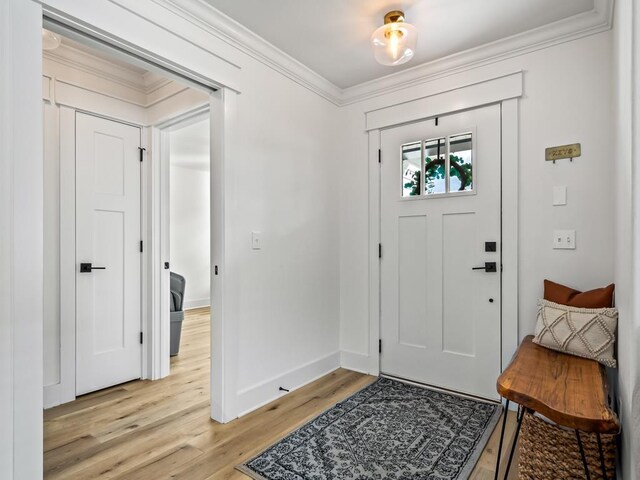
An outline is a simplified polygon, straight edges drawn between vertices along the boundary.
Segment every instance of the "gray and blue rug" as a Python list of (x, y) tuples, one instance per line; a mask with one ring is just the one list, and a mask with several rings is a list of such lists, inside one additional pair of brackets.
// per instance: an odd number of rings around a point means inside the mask
[(351, 479), (402, 480), (414, 479), (427, 480), (463, 480), (470, 475), (502, 412), (498, 405), (419, 387), (384, 378), (381, 378), (327, 411), (237, 468), (254, 479), (267, 480), (347, 480)]

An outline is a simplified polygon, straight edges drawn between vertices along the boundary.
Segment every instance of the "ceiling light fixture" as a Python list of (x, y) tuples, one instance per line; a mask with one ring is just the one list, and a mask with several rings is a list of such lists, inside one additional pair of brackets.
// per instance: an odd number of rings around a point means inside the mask
[(417, 40), (417, 29), (412, 25), (404, 22), (404, 12), (398, 10), (394, 10), (387, 13), (384, 17), (384, 25), (375, 30), (371, 37), (371, 41), (376, 59), (381, 65), (395, 66), (408, 62), (414, 56)]
[(42, 46), (43, 50), (53, 50), (59, 47), (61, 40), (60, 36), (50, 31), (43, 28), (42, 31)]

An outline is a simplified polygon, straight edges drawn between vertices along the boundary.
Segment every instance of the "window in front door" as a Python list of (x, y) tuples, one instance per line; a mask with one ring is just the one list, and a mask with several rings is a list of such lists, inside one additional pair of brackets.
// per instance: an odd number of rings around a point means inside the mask
[(402, 145), (402, 183), (401, 187), (402, 197), (421, 197), (425, 198), (465, 192), (473, 192), (475, 188), (473, 164), (473, 135), (470, 131), (437, 138), (413, 142)]

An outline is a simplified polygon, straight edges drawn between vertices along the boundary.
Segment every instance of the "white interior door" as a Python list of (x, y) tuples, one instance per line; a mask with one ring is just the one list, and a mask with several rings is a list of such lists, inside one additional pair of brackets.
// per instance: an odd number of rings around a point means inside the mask
[[(486, 398), (497, 399), (495, 383), (500, 371), (501, 333), (500, 325), (501, 285), (501, 251), (500, 107), (496, 105), (439, 118), (386, 130), (381, 133), (381, 237), (382, 247), (381, 270), (381, 371), (387, 374)], [(485, 262), (495, 262), (495, 271), (476, 269), (485, 266)]]
[(141, 282), (140, 171), (139, 150), (141, 133), (139, 128), (87, 114), (76, 113), (76, 319), (77, 331), (76, 342), (76, 394), (82, 394), (141, 377)]

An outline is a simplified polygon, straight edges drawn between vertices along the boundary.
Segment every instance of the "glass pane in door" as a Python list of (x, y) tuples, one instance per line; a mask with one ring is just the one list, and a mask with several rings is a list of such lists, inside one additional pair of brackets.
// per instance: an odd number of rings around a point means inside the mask
[(445, 170), (446, 148), (446, 138), (440, 138), (425, 141), (425, 195), (446, 193), (446, 177)]
[(450, 157), (450, 175), (449, 192), (472, 191), (474, 186), (473, 177), (472, 148), (472, 133), (466, 133), (457, 135), (451, 136), (449, 141)]
[(402, 196), (407, 197), (420, 195), (421, 189), (421, 181), (420, 177), (421, 167), (421, 142), (414, 142), (416, 143), (407, 144), (402, 146)]

